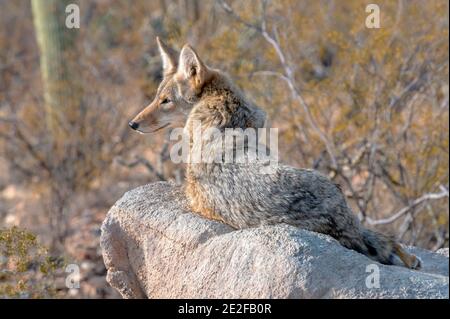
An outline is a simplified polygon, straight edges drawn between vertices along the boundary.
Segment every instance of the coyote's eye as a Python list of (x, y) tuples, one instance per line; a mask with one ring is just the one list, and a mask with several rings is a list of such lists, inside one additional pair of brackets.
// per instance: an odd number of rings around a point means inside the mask
[(171, 101), (167, 98), (163, 99), (164, 100), (160, 103), (162, 104), (166, 104), (170, 102)]

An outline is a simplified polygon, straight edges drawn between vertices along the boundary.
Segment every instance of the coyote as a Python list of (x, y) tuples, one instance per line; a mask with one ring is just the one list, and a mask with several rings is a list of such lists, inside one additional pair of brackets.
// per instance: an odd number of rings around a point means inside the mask
[[(221, 221), (237, 229), (283, 223), (332, 236), (345, 247), (361, 253), (378, 262), (390, 265), (403, 263), (407, 268), (420, 269), (421, 263), (419, 258), (406, 252), (394, 239), (363, 227), (351, 211), (339, 186), (317, 171), (277, 164), (271, 174), (260, 174), (262, 164), (257, 161), (248, 165), (241, 165), (225, 163), (188, 163), (186, 171), (185, 192), (193, 211), (204, 217)], [(206, 65), (191, 46), (186, 44), (179, 54), (156, 38), (163, 63), (163, 79), (157, 91), (154, 100), (129, 123), (130, 127), (142, 133), (150, 133), (169, 127), (183, 126), (187, 135), (193, 136), (192, 127), (193, 121), (200, 121), (203, 129), (215, 128), (223, 132), (228, 128), (262, 128), (265, 123), (265, 113), (246, 98), (239, 88), (235, 86), (227, 75)], [(211, 147), (211, 141), (204, 143), (204, 147)], [(189, 149), (195, 148), (190, 140)]]

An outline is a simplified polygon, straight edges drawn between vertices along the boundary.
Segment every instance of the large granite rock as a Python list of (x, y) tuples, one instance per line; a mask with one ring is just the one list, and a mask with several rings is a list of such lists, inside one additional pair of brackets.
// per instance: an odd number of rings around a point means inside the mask
[(108, 270), (107, 281), (126, 298), (431, 298), (449, 298), (449, 269), (448, 248), (435, 253), (417, 248), (409, 248), (423, 260), (423, 270), (415, 271), (402, 267), (381, 265), (356, 252), (343, 247), (331, 237), (299, 229), (286, 225), (267, 226), (240, 230), (235, 230), (224, 224), (204, 219), (188, 211), (181, 188), (169, 183), (161, 182), (143, 186), (128, 192), (111, 208), (102, 226), (101, 244), (105, 263)]

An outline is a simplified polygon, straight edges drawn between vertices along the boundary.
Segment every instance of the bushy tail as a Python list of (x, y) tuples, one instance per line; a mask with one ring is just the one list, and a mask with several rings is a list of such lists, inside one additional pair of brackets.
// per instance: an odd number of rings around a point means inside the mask
[(407, 267), (413, 269), (420, 269), (421, 265), (420, 259), (417, 256), (407, 253), (400, 244), (396, 242), (394, 238), (390, 237), (368, 229), (362, 229), (362, 240), (364, 244), (363, 253), (369, 257), (383, 264), (392, 265), (399, 265), (399, 260)]

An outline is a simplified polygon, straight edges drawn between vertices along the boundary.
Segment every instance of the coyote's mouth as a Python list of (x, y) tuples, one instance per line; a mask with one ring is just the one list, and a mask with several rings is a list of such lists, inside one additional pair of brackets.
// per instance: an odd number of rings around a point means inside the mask
[(163, 129), (171, 124), (170, 122), (169, 122), (154, 130), (149, 131), (145, 131), (138, 129), (136, 130), (141, 134), (147, 134), (154, 133)]

